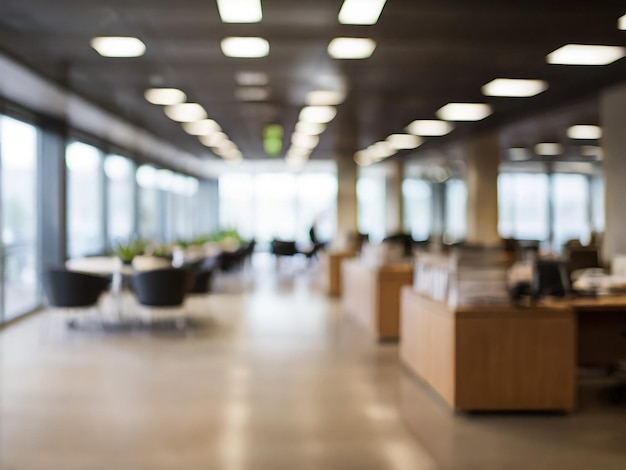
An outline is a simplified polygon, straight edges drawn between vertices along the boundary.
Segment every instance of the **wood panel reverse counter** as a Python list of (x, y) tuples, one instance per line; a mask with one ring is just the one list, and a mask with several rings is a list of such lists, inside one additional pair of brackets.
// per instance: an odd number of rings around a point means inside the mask
[(379, 266), (371, 266), (358, 259), (343, 260), (342, 267), (342, 299), (345, 312), (363, 326), (378, 340), (398, 340), (400, 333), (400, 290), (403, 286), (410, 285), (413, 279), (413, 264), (403, 264)]
[(571, 309), (541, 307), (522, 309), (510, 306), (450, 307), (445, 303), (432, 300), (418, 294), (410, 287), (403, 287), (401, 295), (401, 336), (400, 353), (403, 363), (426, 382), (452, 407), (459, 410), (477, 411), (484, 410), (572, 410), (575, 404), (576, 328), (575, 314)]

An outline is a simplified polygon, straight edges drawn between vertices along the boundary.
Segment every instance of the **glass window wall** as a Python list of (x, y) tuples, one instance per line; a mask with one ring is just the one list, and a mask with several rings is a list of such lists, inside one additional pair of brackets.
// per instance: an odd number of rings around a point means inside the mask
[(425, 240), (429, 238), (431, 232), (432, 220), (432, 210), (433, 206), (431, 185), (426, 181), (418, 179), (405, 179), (402, 186), (403, 202), (403, 226), (405, 231), (410, 234), (414, 240)]
[(107, 181), (107, 220), (108, 242), (111, 246), (117, 241), (130, 239), (134, 236), (135, 226), (135, 167), (132, 161), (126, 158), (115, 155), (111, 155), (106, 157), (104, 164), (104, 168)]

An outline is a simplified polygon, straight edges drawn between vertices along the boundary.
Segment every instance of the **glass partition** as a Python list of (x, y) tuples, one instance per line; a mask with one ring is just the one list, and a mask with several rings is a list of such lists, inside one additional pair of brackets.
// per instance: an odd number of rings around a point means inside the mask
[(113, 245), (117, 240), (127, 240), (134, 235), (135, 227), (135, 167), (132, 161), (126, 158), (115, 155), (106, 156), (104, 163), (105, 174), (107, 179), (107, 223), (108, 241), (109, 245)]

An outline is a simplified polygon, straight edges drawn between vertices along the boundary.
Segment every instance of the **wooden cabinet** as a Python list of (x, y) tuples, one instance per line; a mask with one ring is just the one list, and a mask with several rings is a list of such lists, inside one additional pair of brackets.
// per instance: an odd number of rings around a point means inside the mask
[(342, 283), (343, 287), (342, 298), (344, 311), (358, 323), (364, 327), (378, 340), (398, 340), (400, 331), (400, 287), (412, 284), (413, 276), (413, 264), (403, 264), (379, 266), (370, 266), (357, 259), (343, 261), (342, 268)]
[(341, 266), (344, 260), (354, 257), (354, 252), (325, 252), (323, 251), (319, 253), (320, 264), (321, 284), (324, 291), (331, 297), (340, 297), (342, 292), (341, 273)]
[(576, 320), (574, 312), (568, 308), (535, 307), (522, 309), (511, 306), (476, 306), (451, 308), (444, 302), (435, 301), (418, 294), (410, 287), (403, 287), (401, 295), (400, 355), (403, 363), (429, 385), (454, 409), (474, 411), (487, 410), (572, 410), (575, 404)]

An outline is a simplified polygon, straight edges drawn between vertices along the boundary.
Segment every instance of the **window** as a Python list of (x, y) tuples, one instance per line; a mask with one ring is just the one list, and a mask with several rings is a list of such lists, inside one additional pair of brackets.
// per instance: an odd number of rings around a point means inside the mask
[(386, 187), (384, 175), (373, 175), (369, 176), (359, 176), (357, 183), (358, 217), (358, 227), (360, 232), (368, 235), (371, 242), (376, 243), (381, 242), (384, 238), (386, 234), (385, 210), (386, 198)]
[(402, 184), (403, 206), (403, 227), (406, 232), (411, 234), (413, 240), (425, 240), (429, 238), (431, 232), (432, 218), (432, 193), (430, 184), (426, 181), (418, 179), (405, 179)]
[(71, 258), (103, 253), (105, 249), (104, 224), (104, 204), (102, 158), (98, 148), (79, 142), (74, 142), (68, 145), (66, 153), (66, 162), (68, 174), (67, 183), (68, 253)]
[(571, 239), (579, 240), (584, 244), (588, 243), (591, 229), (590, 224), (589, 186), (587, 177), (580, 174), (557, 174), (552, 175), (553, 221), (553, 238), (552, 247), (554, 252), (560, 252), (564, 243)]
[(41, 297), (38, 279), (38, 261), (37, 238), (38, 224), (37, 183), (38, 131), (34, 126), (6, 117), (0, 117), (0, 142), (2, 191), (1, 195), (2, 207), (2, 308), (0, 314), (0, 321), (7, 321), (34, 308), (40, 303)]
[(157, 186), (157, 171), (155, 167), (144, 165), (138, 168), (136, 174), (136, 178), (139, 189), (139, 233), (142, 238), (153, 240), (161, 240), (161, 227), (160, 192)]
[(134, 234), (135, 210), (135, 175), (134, 164), (128, 159), (120, 156), (112, 155), (106, 157), (104, 164), (104, 168), (107, 179), (107, 221), (108, 241), (111, 246), (117, 241), (130, 239)]
[(500, 235), (504, 238), (513, 238), (523, 240), (547, 240), (549, 236), (549, 177), (544, 174), (518, 173), (501, 173), (498, 178), (499, 218), (498, 227)]

